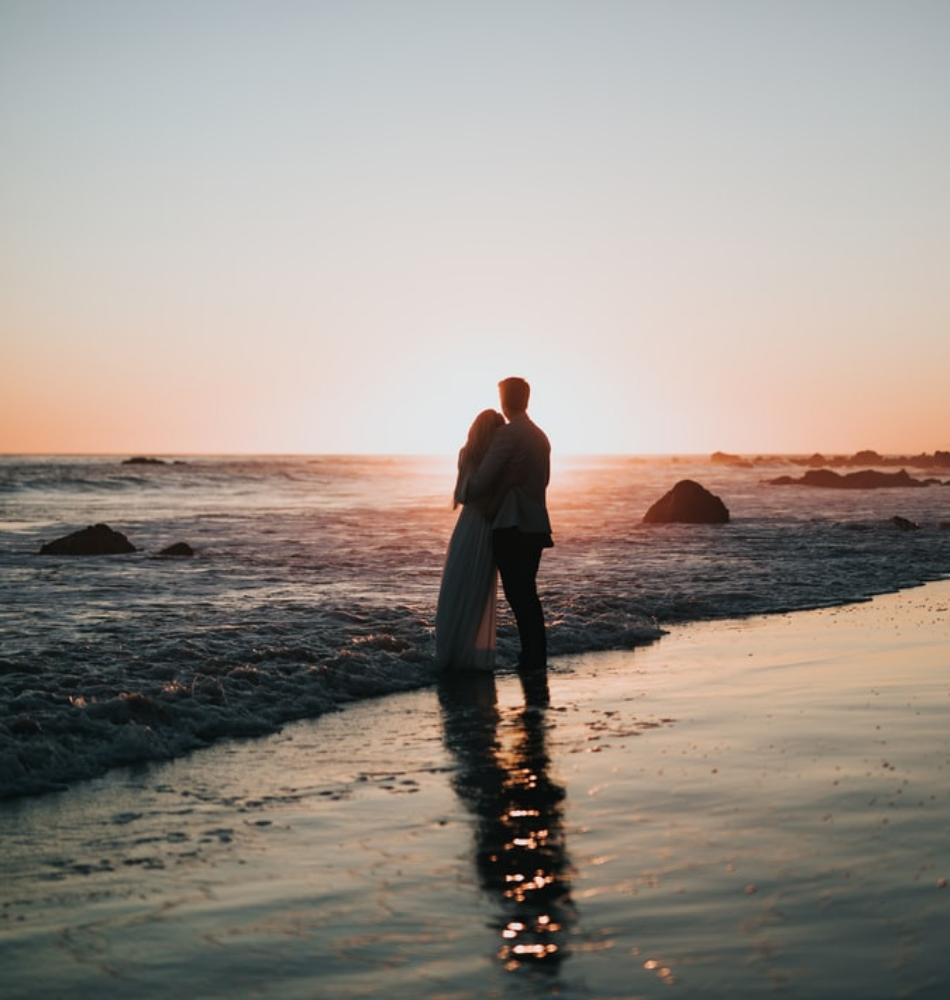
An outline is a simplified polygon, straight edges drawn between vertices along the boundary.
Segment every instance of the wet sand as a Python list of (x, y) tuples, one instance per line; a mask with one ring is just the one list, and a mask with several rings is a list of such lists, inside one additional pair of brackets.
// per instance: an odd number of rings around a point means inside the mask
[(945, 997), (950, 989), (950, 888), (950, 583), (944, 582), (843, 608), (681, 627), (647, 649), (560, 659), (553, 665), (550, 709), (524, 711), (518, 680), (500, 675), (496, 690), (422, 691), (364, 703), (264, 739), (225, 743), (165, 765), (118, 772), (60, 794), (0, 804), (0, 997), (13, 998), (434, 998), (633, 997)]

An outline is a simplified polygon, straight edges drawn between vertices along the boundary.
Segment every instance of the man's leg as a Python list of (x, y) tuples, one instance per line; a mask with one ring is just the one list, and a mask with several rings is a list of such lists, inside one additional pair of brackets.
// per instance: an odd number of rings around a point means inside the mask
[(542, 550), (541, 540), (514, 529), (502, 529), (494, 532), (494, 550), (504, 592), (517, 623), (521, 645), (521, 654), (519, 658), (519, 672), (523, 674), (546, 671), (546, 637), (543, 612), (537, 592), (536, 581)]

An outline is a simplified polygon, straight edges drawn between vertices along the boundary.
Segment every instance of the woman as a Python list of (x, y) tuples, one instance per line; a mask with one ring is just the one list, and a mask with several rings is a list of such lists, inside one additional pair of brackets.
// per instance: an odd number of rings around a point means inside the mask
[(448, 546), (436, 614), (436, 664), (440, 670), (493, 670), (496, 644), (496, 613), (497, 573), (492, 548), (492, 501), (464, 502), (468, 480), (484, 456), (497, 428), (505, 423), (503, 415), (489, 408), (481, 412), (471, 425), (466, 443), (460, 451), (453, 507), (464, 504)]

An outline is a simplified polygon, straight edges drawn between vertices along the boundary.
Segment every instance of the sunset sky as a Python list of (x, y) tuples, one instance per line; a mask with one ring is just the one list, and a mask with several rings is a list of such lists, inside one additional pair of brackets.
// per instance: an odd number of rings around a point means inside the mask
[(533, 383), (532, 413), (561, 453), (851, 452), (867, 447), (890, 453), (950, 448), (950, 2), (924, 0), (0, 0), (0, 453), (453, 452), (478, 409), (497, 404), (497, 379), (519, 373)]

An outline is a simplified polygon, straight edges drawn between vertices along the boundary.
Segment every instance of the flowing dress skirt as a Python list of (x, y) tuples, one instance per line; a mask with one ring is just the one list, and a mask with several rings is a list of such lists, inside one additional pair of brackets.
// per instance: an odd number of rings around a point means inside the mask
[(493, 670), (496, 642), (497, 571), (493, 554), (491, 525), (475, 505), (463, 505), (448, 546), (436, 614), (436, 663), (440, 670)]

